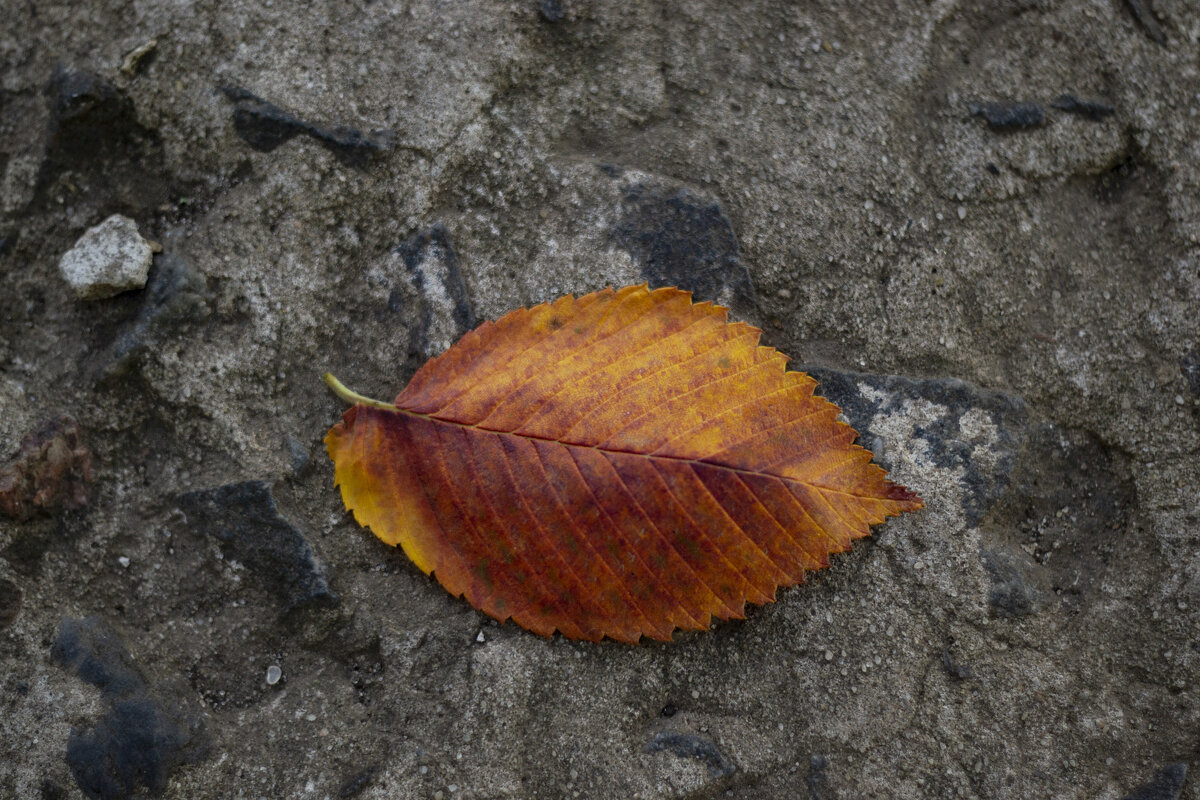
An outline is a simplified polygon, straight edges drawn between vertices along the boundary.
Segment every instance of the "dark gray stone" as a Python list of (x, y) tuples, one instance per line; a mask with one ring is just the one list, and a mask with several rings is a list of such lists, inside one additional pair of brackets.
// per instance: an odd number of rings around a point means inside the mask
[(1100, 121), (1116, 112), (1112, 105), (1098, 101), (1088, 100), (1083, 100), (1071, 94), (1063, 94), (1050, 104), (1053, 108), (1084, 117), (1093, 121)]
[(1045, 120), (1045, 111), (1039, 104), (1030, 102), (988, 102), (967, 104), (972, 116), (982, 117), (991, 129), (998, 131), (1010, 131), (1034, 128), (1042, 125)]
[(136, 795), (142, 787), (155, 796), (164, 792), (171, 775), (178, 767), (204, 759), (208, 748), (203, 718), (189, 713), (182, 704), (151, 691), (146, 680), (116, 633), (97, 618), (78, 619), (64, 617), (50, 653), (58, 664), (99, 689), (108, 711), (89, 729), (72, 729), (67, 742), (66, 761), (82, 793), (93, 800), (119, 800)]
[(1140, 786), (1131, 793), (1125, 796), (1122, 800), (1179, 800), (1187, 776), (1187, 764), (1181, 762), (1168, 765), (1160, 770), (1152, 780)]
[(1188, 387), (1192, 394), (1200, 396), (1200, 351), (1194, 351), (1188, 353), (1181, 358), (1180, 363), (1180, 370), (1184, 377)]
[(22, 593), (18, 586), (5, 579), (0, 579), (0, 630), (10, 627), (16, 619), (20, 611)]
[(668, 751), (681, 758), (693, 758), (701, 761), (707, 766), (709, 777), (716, 778), (728, 776), (737, 771), (737, 766), (723, 754), (711, 739), (703, 736), (672, 731), (663, 731), (656, 734), (645, 747), (646, 752)]
[(296, 437), (289, 434), (284, 437), (284, 443), (289, 456), (289, 465), (294, 476), (304, 474), (312, 464), (309, 449)]
[(393, 252), (401, 259), (405, 269), (405, 281), (391, 289), (388, 299), (388, 311), (402, 314), (415, 327), (411, 340), (410, 362), (414, 370), (427, 359), (438, 354), (477, 324), (459, 261), (448, 230), (442, 223), (435, 223), (401, 243)]
[(378, 765), (374, 765), (357, 773), (345, 781), (338, 790), (337, 799), (344, 800), (358, 796), (373, 782), (382, 769)]
[(542, 0), (539, 4), (539, 12), (542, 18), (548, 22), (558, 22), (563, 20), (566, 16), (566, 8), (564, 3), (559, 0)]
[(947, 674), (952, 678), (960, 681), (969, 679), (973, 677), (973, 671), (967, 666), (956, 661), (955, 660), (948, 649), (944, 649), (941, 654), (941, 663)]
[(105, 210), (90, 222), (97, 222), (116, 211), (136, 218), (168, 201), (172, 193), (169, 180), (163, 174), (161, 140), (157, 133), (140, 122), (132, 98), (97, 74), (60, 65), (51, 76), (47, 89), (50, 114), (46, 138), (45, 157), (40, 167), (37, 184), (45, 202), (45, 193), (59, 176), (68, 175), (71, 185), (89, 199), (105, 199), (93, 207)]
[(822, 755), (811, 755), (809, 764), (810, 770), (805, 783), (809, 793), (809, 800), (821, 800), (827, 783), (827, 777), (828, 759)]
[(1129, 512), (1137, 498), (1127, 458), (1089, 433), (1043, 423), (1031, 428), (1018, 468), (1013, 470), (1009, 494), (989, 518), (993, 529), (1008, 541), (1008, 552), (1032, 551), (1033, 556), (996, 561), (997, 589), (1005, 606), (1016, 613), (1028, 602), (1037, 607), (1036, 595), (1030, 589), (1034, 568), (1043, 575), (1047, 590), (1067, 605), (1076, 606), (1104, 579), (1118, 548), (1131, 542), (1126, 530)]
[(686, 188), (667, 188), (637, 183), (625, 187), (621, 218), (610, 232), (610, 237), (642, 266), (642, 277), (653, 287), (674, 286), (693, 292), (697, 301), (717, 301), (727, 289), (745, 298), (753, 298), (753, 291), (748, 272), (741, 263), (738, 243), (732, 224), (717, 200), (704, 197)]
[(134, 693), (145, 692), (145, 681), (120, 638), (105, 624), (97, 618), (76, 619), (68, 617), (63, 619), (51, 651), (52, 658), (61, 666), (75, 673), (78, 677), (100, 689), (104, 697), (112, 699)]
[(135, 317), (119, 329), (105, 358), (97, 359), (98, 379), (123, 375), (139, 364), (147, 352), (184, 333), (191, 324), (204, 320), (210, 315), (209, 298), (205, 282), (191, 267), (186, 259), (174, 252), (165, 252), (157, 258), (150, 274), (141, 305)]
[(133, 143), (147, 133), (136, 123), (136, 112), (132, 102), (127, 96), (97, 74), (60, 65), (55, 69), (47, 88), (51, 111), (49, 137), (50, 160), (53, 166), (62, 166), (64, 162), (83, 162), (104, 154), (108, 150)]
[(1128, 6), (1137, 22), (1141, 25), (1149, 38), (1158, 44), (1166, 45), (1166, 37), (1162, 27), (1155, 15), (1152, 0), (1126, 0)]
[(337, 596), (328, 585), (324, 568), (318, 563), (310, 546), (299, 529), (279, 513), (270, 485), (264, 481), (247, 481), (188, 493), (181, 496), (179, 505), (191, 527), (218, 540), (225, 558), (240, 562), (253, 572), (269, 594), (281, 598), (286, 609), (337, 604)]
[(237, 134), (253, 148), (268, 153), (297, 135), (308, 135), (328, 149), (344, 164), (360, 168), (368, 166), (372, 159), (389, 150), (393, 142), (394, 134), (387, 130), (378, 130), (367, 133), (345, 125), (320, 125), (301, 120), (294, 115), (240, 87), (224, 86), (219, 88), (234, 105), (233, 120)]
[(991, 580), (988, 596), (988, 602), (992, 614), (1001, 618), (1014, 618), (1036, 614), (1041, 607), (1042, 593), (1035, 578), (1029, 573), (1033, 567), (1026, 558), (998, 550), (983, 550), (980, 555)]

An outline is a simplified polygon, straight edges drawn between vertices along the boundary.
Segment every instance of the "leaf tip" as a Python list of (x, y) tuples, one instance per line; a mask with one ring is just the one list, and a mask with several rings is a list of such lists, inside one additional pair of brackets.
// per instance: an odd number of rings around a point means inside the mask
[(904, 506), (903, 510), (908, 511), (915, 511), (924, 508), (924, 501), (917, 493), (900, 484), (889, 482), (886, 495), (888, 499), (900, 503)]

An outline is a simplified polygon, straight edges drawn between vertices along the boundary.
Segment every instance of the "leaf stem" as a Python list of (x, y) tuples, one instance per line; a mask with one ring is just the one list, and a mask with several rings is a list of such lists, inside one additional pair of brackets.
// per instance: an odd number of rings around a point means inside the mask
[(397, 410), (395, 405), (363, 396), (349, 389), (330, 373), (326, 372), (323, 377), (324, 382), (338, 397), (347, 403), (353, 405), (359, 404), (372, 407), (390, 410)]

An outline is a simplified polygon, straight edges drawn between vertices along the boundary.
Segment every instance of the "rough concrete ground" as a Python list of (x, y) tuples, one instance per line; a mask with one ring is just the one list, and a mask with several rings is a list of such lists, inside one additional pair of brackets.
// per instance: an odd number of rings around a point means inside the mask
[[(1200, 4), (1183, 0), (960, 3), (948, 0), (845, 3), (369, 2), (143, 3), (6, 3), (0, 42), (0, 459), (16, 458), (22, 437), (62, 413), (74, 416), (95, 463), (86, 508), (48, 507), (0, 524), (0, 797), (614, 798), (909, 797), (1200, 798), (1200, 142)], [(721, 300), (819, 378), (885, 465), (928, 502), (746, 620), (640, 647), (547, 640), (492, 622), (449, 595), (344, 515), (319, 440), (343, 409), (318, 381), (327, 368), (365, 395), (393, 397), (418, 365), (478, 321), (559, 295), (646, 280)], [(145, 289), (95, 303), (75, 300), (56, 265), (84, 231), (116, 212), (133, 218), (146, 238), (162, 243)]]

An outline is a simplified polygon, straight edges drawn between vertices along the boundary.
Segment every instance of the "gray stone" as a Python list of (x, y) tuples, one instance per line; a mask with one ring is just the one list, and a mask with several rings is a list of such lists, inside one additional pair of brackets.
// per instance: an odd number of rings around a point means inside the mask
[(154, 250), (151, 244), (142, 238), (134, 221), (122, 215), (112, 215), (101, 223), (87, 230), (59, 261), (59, 270), (78, 298), (85, 300), (101, 300), (145, 286)]

